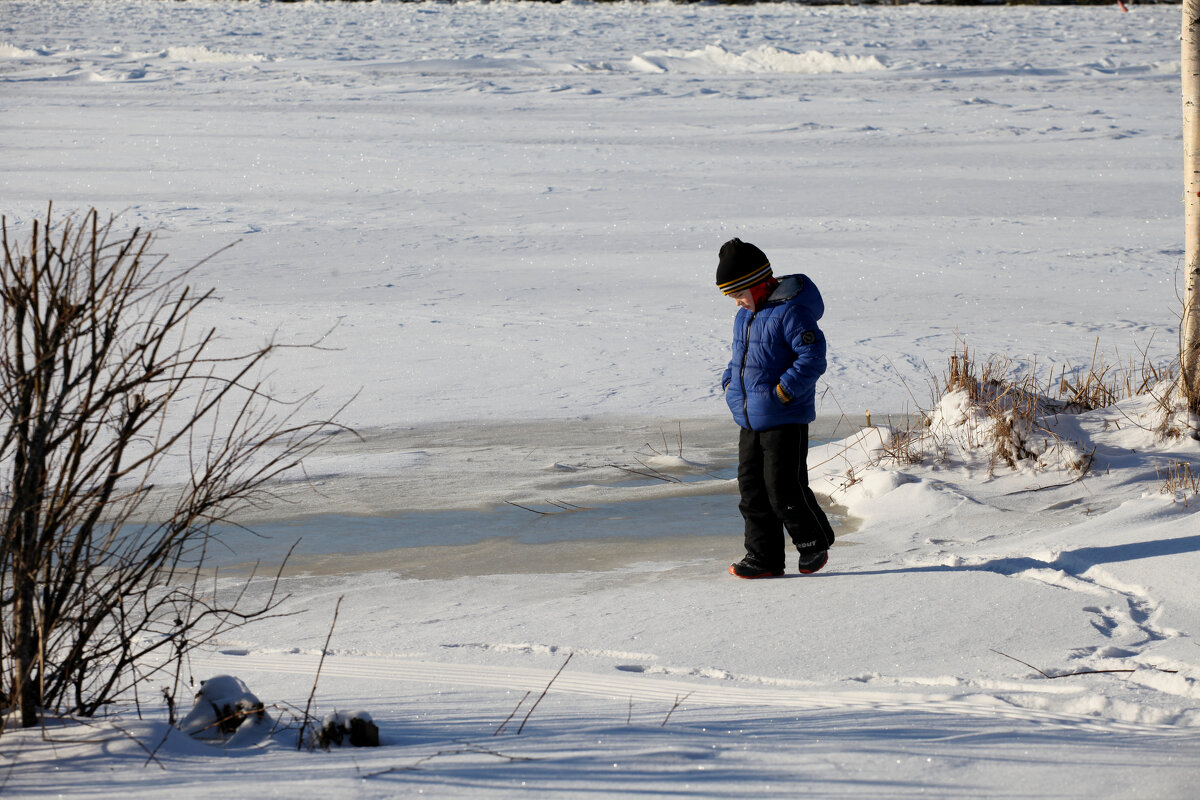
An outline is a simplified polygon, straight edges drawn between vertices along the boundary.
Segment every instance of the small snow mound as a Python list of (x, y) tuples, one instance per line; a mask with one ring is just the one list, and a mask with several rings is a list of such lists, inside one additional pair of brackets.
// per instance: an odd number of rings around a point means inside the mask
[(268, 60), (265, 56), (254, 54), (236, 54), (213, 50), (203, 46), (178, 46), (167, 48), (164, 54), (166, 58), (176, 61), (203, 63), (238, 62), (262, 62)]
[(644, 459), (643, 463), (657, 470), (665, 472), (674, 471), (681, 471), (703, 469), (704, 465), (692, 462), (680, 456), (660, 455), (657, 455)]
[(1113, 646), (1104, 646), (1096, 650), (1094, 654), (1097, 658), (1108, 659), (1127, 659), (1137, 655), (1134, 651), (1119, 647)]
[(831, 74), (836, 73), (856, 73), (883, 70), (885, 66), (874, 56), (843, 56), (821, 51), (793, 52), (764, 44), (740, 54), (731, 52), (719, 45), (709, 45), (702, 49), (689, 51), (676, 50), (650, 51), (631, 59), (631, 66), (638, 71), (651, 72), (689, 72), (734, 74), (753, 73)]
[(194, 707), (179, 725), (180, 730), (196, 738), (224, 739), (227, 746), (245, 746), (255, 744), (263, 738), (269, 730), (271, 721), (261, 700), (251, 692), (245, 683), (235, 676), (219, 675), (201, 682), (201, 688), (196, 694)]
[(1129, 677), (1129, 681), (1146, 687), (1162, 693), (1174, 695), (1192, 700), (1200, 699), (1200, 688), (1196, 681), (1182, 674), (1151, 668), (1140, 668)]
[(931, 428), (942, 432), (948, 429), (960, 427), (975, 418), (975, 408), (967, 391), (963, 390), (945, 392), (931, 415)]
[(866, 475), (860, 483), (855, 486), (857, 490), (856, 494), (862, 499), (875, 499), (890, 493), (901, 486), (913, 482), (914, 478), (902, 472), (881, 469), (872, 471)]
[(640, 72), (653, 73), (651, 74), (667, 72), (665, 68), (641, 56), (634, 56), (630, 61), (630, 65), (633, 70)]
[(8, 42), (0, 42), (0, 58), (28, 58), (36, 56), (36, 52), (22, 49)]
[[(929, 432), (944, 448), (950, 443), (963, 458), (1007, 463), (1012, 469), (1085, 473), (1091, 462), (1090, 450), (1076, 439), (1084, 435), (1071, 415), (1057, 417), (1055, 407), (1018, 389), (1009, 396), (1000, 394), (988, 404), (974, 400), (965, 388), (945, 392), (929, 415)], [(1029, 406), (1035, 406), (1036, 414), (1031, 413)], [(990, 391), (1002, 392), (993, 386)]]

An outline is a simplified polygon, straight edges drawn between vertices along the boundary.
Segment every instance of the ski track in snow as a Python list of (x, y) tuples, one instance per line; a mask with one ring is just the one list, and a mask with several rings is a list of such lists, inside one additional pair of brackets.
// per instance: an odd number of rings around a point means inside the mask
[[(550, 691), (618, 701), (631, 700), (669, 704), (686, 696), (689, 706), (746, 707), (756, 706), (801, 710), (832, 709), (879, 711), (916, 711), (1040, 723), (1099, 732), (1194, 737), (1193, 729), (1171, 725), (1152, 725), (1010, 705), (990, 695), (884, 692), (867, 690), (835, 691), (824, 689), (797, 689), (771, 685), (760, 688), (724, 685), (717, 687), (696, 682), (642, 676), (620, 668), (612, 675), (572, 672), (570, 665), (550, 684)], [(321, 676), (458, 685), (494, 689), (536, 692), (548, 687), (555, 670), (430, 662), (357, 655), (344, 661), (330, 655), (322, 662), (319, 654), (211, 654), (192, 656), (193, 664), (218, 674), (283, 673), (316, 675), (319, 667)]]

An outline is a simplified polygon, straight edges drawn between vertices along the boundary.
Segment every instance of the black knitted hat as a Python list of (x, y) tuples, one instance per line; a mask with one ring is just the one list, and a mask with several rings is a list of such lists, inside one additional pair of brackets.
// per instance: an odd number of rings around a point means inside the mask
[(771, 277), (772, 273), (770, 262), (762, 251), (752, 244), (745, 243), (736, 237), (722, 245), (719, 252), (719, 262), (716, 273), (716, 282), (718, 287), (724, 294), (728, 295), (745, 290)]

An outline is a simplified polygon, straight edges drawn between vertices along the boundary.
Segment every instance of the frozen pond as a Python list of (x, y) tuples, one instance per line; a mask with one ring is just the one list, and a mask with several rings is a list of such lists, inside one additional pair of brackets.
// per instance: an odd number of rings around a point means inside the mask
[[(354, 571), (384, 567), (404, 573), (452, 571), (480, 574), (517, 569), (566, 569), (574, 557), (592, 567), (691, 552), (739, 556), (741, 521), (737, 510), (735, 425), (724, 419), (693, 420), (673, 424), (607, 419), (427, 428), (373, 434), (362, 441), (332, 442), (315, 465), (331, 471), (297, 507), (314, 513), (253, 520), (246, 529), (224, 528), (208, 559), (209, 566), (228, 567), (260, 561), (264, 566), (279, 564), (295, 544), (289, 565), (302, 571)], [(336, 476), (341, 448), (374, 454), (374, 464), (397, 464), (395, 474), (346, 481)], [(850, 430), (845, 420), (821, 419), (811, 427), (814, 446)], [(834, 505), (827, 504), (837, 530), (845, 531), (849, 523)], [(616, 431), (638, 445), (622, 446)]]

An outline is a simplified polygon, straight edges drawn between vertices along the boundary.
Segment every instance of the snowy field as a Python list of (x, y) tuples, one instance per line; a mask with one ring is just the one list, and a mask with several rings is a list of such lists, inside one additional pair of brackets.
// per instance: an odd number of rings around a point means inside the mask
[[(952, 401), (939, 405), (935, 453), (917, 466), (879, 458), (887, 432), (860, 426), (936, 405), (928, 386), (958, 344), (1051, 368), (1169, 361), (1175, 348), (1182, 238), (1178, 7), (973, 8), (534, 4), (0, 1), (0, 212), (20, 231), (46, 211), (93, 207), (160, 231), (159, 248), (182, 268), (236, 241), (195, 273), (221, 297), (203, 313), (236, 350), (275, 339), (323, 347), (281, 351), (269, 380), (283, 398), (319, 389), (318, 413), (357, 397), (341, 418), (364, 438), (339, 437), (308, 467), (316, 487), (258, 522), (306, 538), (284, 582), (293, 614), (244, 629), (189, 664), (194, 680), (236, 674), (282, 718), (306, 702), (339, 596), (343, 602), (316, 696), (317, 714), (365, 708), (380, 726), (383, 748), (297, 753), (293, 729), (225, 750), (169, 731), (157, 697), (90, 724), (0, 736), (0, 792), (6, 797), (258, 797), (581, 797), (642, 796), (1191, 798), (1200, 779), (1199, 496), (1159, 491), (1171, 463), (1200, 464), (1195, 440), (1156, 438), (1154, 404), (1144, 399), (1057, 421), (1061, 447), (1015, 469), (991, 465)], [(780, 273), (806, 272), (824, 293), (831, 368), (819, 388), (821, 427), (833, 441), (810, 454), (815, 486), (846, 514), (825, 572), (750, 583), (723, 574), (741, 554), (733, 470), (736, 435), (719, 395), (734, 307), (712, 285), (718, 246), (734, 235), (761, 246)], [(637, 481), (619, 467), (652, 468), (679, 481)], [(569, 655), (570, 661), (518, 736), (515, 730)], [(1094, 456), (1085, 477), (1063, 466), (1070, 453)]]

